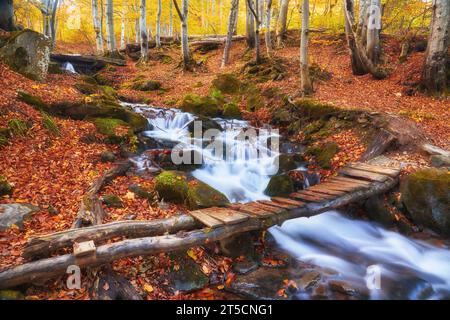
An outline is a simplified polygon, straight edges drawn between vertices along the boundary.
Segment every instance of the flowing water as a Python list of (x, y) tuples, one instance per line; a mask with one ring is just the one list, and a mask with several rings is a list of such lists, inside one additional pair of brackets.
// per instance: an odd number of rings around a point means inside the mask
[[(334, 270), (346, 283), (361, 291), (367, 291), (368, 298), (377, 299), (427, 299), (450, 298), (450, 251), (408, 238), (395, 232), (389, 231), (371, 222), (352, 220), (337, 212), (328, 212), (312, 218), (303, 218), (287, 221), (280, 227), (271, 227), (270, 232), (274, 237), (278, 247), (287, 252), (294, 258), (317, 266)], [(201, 139), (190, 139), (188, 126), (196, 118), (192, 115), (175, 109), (165, 109), (153, 108), (146, 105), (124, 104), (147, 117), (152, 130), (146, 131), (143, 135), (167, 142), (172, 142), (190, 150), (203, 150), (205, 164), (192, 172), (193, 176), (225, 194), (231, 202), (244, 202), (267, 199), (264, 192), (272, 174), (276, 171), (273, 164), (279, 153), (266, 148), (267, 140), (279, 137), (271, 133), (259, 135), (257, 141), (236, 141), (237, 133), (224, 132), (217, 137), (229, 150), (229, 156), (225, 158), (217, 155), (209, 149), (204, 149), (205, 145)], [(214, 119), (225, 129), (236, 129), (251, 128), (246, 121)], [(139, 156), (136, 161), (142, 168), (144, 161)], [(368, 280), (375, 281), (368, 291), (367, 283)], [(257, 150), (269, 151), (258, 157)], [(299, 298), (308, 298), (307, 294), (299, 294)]]

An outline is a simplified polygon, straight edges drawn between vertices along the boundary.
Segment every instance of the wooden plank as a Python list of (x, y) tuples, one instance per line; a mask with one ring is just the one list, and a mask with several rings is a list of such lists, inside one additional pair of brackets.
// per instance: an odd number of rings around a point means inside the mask
[(324, 201), (329, 199), (318, 196), (314, 196), (300, 193), (293, 193), (289, 195), (291, 196), (290, 197), (304, 201), (311, 202), (322, 202)]
[(212, 207), (214, 208), (209, 208), (201, 210), (210, 216), (226, 224), (236, 224), (248, 220), (249, 216), (243, 213), (233, 210), (224, 208)]
[(73, 244), (73, 253), (75, 257), (82, 257), (91, 255), (95, 254), (96, 250), (96, 245), (95, 247), (94, 241), (90, 240), (91, 241), (79, 242), (80, 243), (76, 242)]
[(344, 183), (348, 183), (354, 185), (354, 184), (366, 186), (370, 186), (372, 183), (372, 182), (359, 179), (352, 178), (343, 176), (338, 176), (334, 177), (327, 181), (333, 182)]
[(312, 191), (329, 195), (338, 196), (340, 196), (346, 193), (345, 191), (338, 191), (330, 189), (323, 185), (317, 185), (306, 189)]
[(357, 169), (348, 168), (344, 168), (340, 170), (341, 174), (362, 179), (365, 179), (370, 181), (381, 182), (385, 182), (389, 177), (385, 175), (370, 172)]
[(335, 195), (331, 195), (318, 192), (316, 192), (313, 190), (305, 189), (307, 190), (303, 190), (300, 192), (299, 193), (306, 195), (313, 196), (317, 196), (326, 199), (331, 199), (336, 197)]
[(348, 185), (340, 183), (331, 182), (327, 182), (321, 185), (322, 186), (328, 190), (329, 190), (346, 193), (348, 192), (352, 192), (352, 191), (365, 188), (365, 186), (357, 185)]
[(271, 206), (271, 207), (283, 209), (287, 210), (290, 209), (295, 208), (295, 206), (290, 205), (277, 202), (275, 202), (267, 200), (259, 200), (256, 202), (263, 204), (267, 206)]
[(248, 204), (252, 206), (253, 207), (258, 208), (264, 210), (265, 210), (274, 214), (278, 214), (287, 210), (279, 207), (278, 207), (267, 205), (257, 202), (253, 202)]
[(229, 208), (233, 210), (239, 211), (260, 218), (267, 218), (273, 215), (273, 213), (269, 211), (260, 208), (254, 207), (247, 203), (248, 204), (231, 204), (227, 206)]
[(210, 216), (201, 210), (195, 210), (197, 211), (193, 211), (189, 212), (190, 215), (205, 225), (211, 228), (215, 228), (223, 225), (224, 224), (220, 221)]
[(400, 168), (397, 169), (393, 168), (377, 166), (358, 162), (359, 163), (352, 163), (348, 165), (348, 167), (357, 169), (371, 172), (390, 176), (390, 177), (394, 178), (398, 176), (400, 172)]
[(274, 197), (270, 199), (276, 203), (287, 204), (285, 205), (289, 205), (292, 207), (289, 209), (294, 209), (303, 207), (306, 204), (303, 202), (287, 198), (281, 197)]

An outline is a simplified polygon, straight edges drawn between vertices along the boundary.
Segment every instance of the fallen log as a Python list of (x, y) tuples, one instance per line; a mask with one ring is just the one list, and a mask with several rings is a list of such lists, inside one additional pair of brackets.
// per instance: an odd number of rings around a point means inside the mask
[(375, 182), (368, 188), (361, 189), (331, 200), (318, 203), (310, 203), (303, 207), (297, 209), (287, 210), (267, 219), (252, 218), (239, 224), (221, 226), (214, 229), (207, 228), (174, 235), (166, 235), (133, 239), (129, 239), (98, 247), (95, 255), (88, 258), (78, 259), (72, 254), (68, 254), (61, 256), (28, 263), (0, 272), (0, 289), (8, 288), (27, 283), (32, 283), (65, 274), (68, 266), (75, 265), (81, 267), (93, 267), (105, 264), (121, 258), (156, 254), (162, 252), (168, 252), (185, 249), (195, 246), (200, 246), (210, 242), (223, 240), (245, 232), (268, 228), (275, 224), (281, 225), (284, 221), (301, 217), (309, 217), (359, 201), (388, 191), (398, 183), (398, 179), (388, 178), (382, 182)]
[(84, 64), (101, 65), (110, 64), (120, 66), (125, 66), (126, 62), (125, 60), (106, 57), (101, 56), (83, 55), (56, 54), (51, 54), (50, 59), (60, 63), (69, 62), (73, 64)]
[(71, 229), (51, 234), (34, 237), (29, 240), (24, 250), (23, 255), (24, 259), (32, 260), (49, 257), (53, 253), (61, 249), (70, 247), (76, 242), (81, 242), (91, 240), (98, 244), (113, 238), (120, 237), (124, 237), (129, 239), (156, 236), (166, 234), (174, 234), (180, 231), (184, 230), (188, 231), (197, 228), (201, 228), (201, 224), (189, 215), (182, 215), (169, 218), (150, 221), (121, 221), (87, 227), (79, 229)]

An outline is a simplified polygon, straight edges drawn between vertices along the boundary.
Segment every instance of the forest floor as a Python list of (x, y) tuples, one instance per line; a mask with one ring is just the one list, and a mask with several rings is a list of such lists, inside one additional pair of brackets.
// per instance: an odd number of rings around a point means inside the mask
[[(83, 194), (94, 180), (113, 164), (100, 162), (100, 154), (104, 151), (118, 152), (118, 146), (96, 143), (85, 144), (82, 139), (87, 135), (99, 135), (91, 122), (54, 118), (60, 129), (61, 135), (53, 135), (43, 126), (41, 114), (30, 106), (18, 100), (16, 91), (23, 90), (41, 97), (45, 102), (72, 101), (84, 98), (73, 86), (80, 80), (78, 75), (49, 75), (46, 81), (39, 83), (25, 78), (0, 63), (0, 127), (5, 127), (11, 119), (23, 119), (31, 124), (26, 136), (15, 136), (0, 150), (0, 172), (14, 187), (13, 194), (0, 199), (1, 203), (30, 203), (41, 208), (22, 228), (12, 228), (0, 233), (0, 270), (25, 262), (21, 256), (24, 244), (33, 235), (69, 229), (76, 216)], [(425, 54), (415, 51), (404, 64), (398, 63), (399, 45), (395, 40), (389, 39), (384, 43), (386, 61), (393, 73), (385, 80), (375, 80), (369, 75), (356, 77), (351, 73), (347, 51), (343, 40), (315, 37), (311, 42), (311, 61), (332, 74), (331, 80), (316, 82), (313, 98), (342, 108), (361, 109), (375, 112), (396, 114), (414, 121), (426, 134), (429, 141), (441, 148), (450, 149), (449, 100), (430, 97), (418, 92), (408, 95), (410, 88), (405, 83), (417, 81)], [(144, 67), (138, 67), (130, 60), (127, 66), (110, 68), (104, 73), (123, 96), (136, 100), (145, 100), (156, 106), (171, 107), (187, 93), (208, 94), (212, 82), (219, 73), (240, 73), (243, 65), (251, 59), (252, 53), (246, 52), (244, 42), (235, 42), (232, 48), (229, 67), (220, 69), (222, 50), (215, 50), (202, 55), (196, 53), (195, 58), (204, 62), (193, 72), (184, 72), (178, 67), (179, 49), (175, 47), (162, 48), (160, 52), (173, 58), (169, 61), (153, 60)], [(174, 263), (166, 253), (149, 259), (139, 258), (122, 259), (112, 264), (115, 270), (127, 276), (135, 287), (149, 299), (206, 298), (216, 298), (217, 292), (205, 290), (194, 296), (171, 293), (165, 289), (164, 277), (167, 267)], [(171, 204), (161, 207), (154, 203), (135, 197), (128, 189), (129, 184), (141, 184), (151, 187), (153, 182), (138, 176), (118, 177), (114, 183), (106, 187), (102, 194), (113, 193), (119, 196), (125, 204), (123, 208), (108, 209), (108, 220), (119, 220), (133, 214), (137, 220), (148, 220), (167, 217), (185, 212), (185, 207)], [(297, 42), (291, 39), (285, 47), (276, 51), (276, 56), (283, 59), (286, 69), (285, 77), (279, 81), (269, 81), (258, 84), (261, 89), (276, 88), (282, 93), (289, 96), (297, 96), (299, 91), (299, 63)], [(33, 286), (27, 290), (26, 295), (29, 299), (87, 299), (90, 282), (83, 282), (82, 290), (66, 290), (61, 281), (50, 281), (46, 287)], [(201, 266), (205, 274), (217, 273), (223, 280), (232, 281), (231, 260), (225, 257), (209, 254), (200, 248), (193, 248), (188, 255)], [(330, 138), (337, 141), (342, 150), (333, 161), (340, 164), (357, 159), (365, 149), (356, 132), (350, 131), (334, 133)], [(161, 81), (164, 91), (142, 92), (119, 88), (142, 74), (148, 79)], [(400, 159), (413, 159), (417, 166), (428, 165), (428, 159), (419, 154), (401, 154), (393, 155)], [(66, 52), (90, 53), (89, 47), (62, 44), (57, 50)], [(267, 120), (267, 113), (264, 108), (253, 114), (244, 112), (244, 117), (254, 121), (260, 118), (262, 122)], [(272, 103), (268, 99), (267, 108)], [(244, 110), (244, 100), (240, 106)]]

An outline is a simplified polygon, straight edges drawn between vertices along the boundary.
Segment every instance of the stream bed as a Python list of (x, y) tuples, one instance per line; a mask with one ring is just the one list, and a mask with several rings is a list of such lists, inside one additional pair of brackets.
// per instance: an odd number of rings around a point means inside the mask
[[(233, 287), (233, 292), (246, 297), (264, 299), (336, 299), (345, 298), (368, 299), (450, 299), (450, 252), (447, 246), (438, 247), (419, 240), (415, 240), (384, 228), (373, 222), (352, 219), (339, 212), (328, 212), (315, 217), (295, 219), (269, 229), (272, 250), (288, 256), (291, 262), (281, 268), (260, 268), (256, 271), (238, 277)], [(264, 193), (272, 175), (278, 172), (278, 158), (282, 152), (298, 152), (298, 146), (274, 148), (268, 142), (283, 140), (275, 131), (257, 129), (259, 134), (255, 140), (237, 140), (240, 130), (252, 127), (246, 121), (236, 120), (213, 119), (215, 127), (218, 123), (224, 130), (215, 140), (221, 142), (228, 151), (226, 158), (207, 147), (209, 141), (199, 138), (190, 139), (191, 125), (196, 117), (178, 110), (157, 108), (145, 105), (123, 103), (148, 118), (150, 130), (140, 134), (157, 142), (151, 148), (173, 149), (177, 147), (202, 154), (204, 163), (191, 170), (190, 175), (221, 192), (232, 202), (245, 202), (270, 199)], [(151, 161), (144, 153), (133, 159), (140, 171), (155, 170)], [(286, 279), (292, 280), (297, 285), (282, 287)], [(304, 164), (298, 163), (297, 171), (305, 172)], [(309, 178), (304, 180), (304, 188), (310, 184)], [(286, 293), (280, 295), (280, 288)]]

